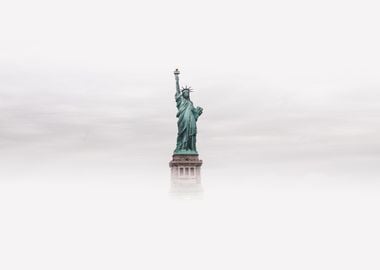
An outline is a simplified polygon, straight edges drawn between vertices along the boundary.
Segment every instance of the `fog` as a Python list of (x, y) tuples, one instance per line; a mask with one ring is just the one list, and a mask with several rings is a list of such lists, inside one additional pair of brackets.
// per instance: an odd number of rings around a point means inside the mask
[[(375, 1), (267, 1), (263, 2), (241, 1), (92, 1), (77, 0), (59, 3), (50, 1), (7, 1), (0, 6), (0, 235), (1, 269), (150, 269), (154, 268), (177, 269), (253, 269), (378, 269), (379, 234), (380, 116), (380, 48), (378, 6)], [(191, 98), (195, 105), (203, 107), (204, 111), (198, 122), (197, 147), (202, 161), (202, 185), (185, 193), (171, 187), (169, 165), (176, 141), (175, 82), (173, 72), (176, 67), (180, 70), (180, 84), (194, 87)]]

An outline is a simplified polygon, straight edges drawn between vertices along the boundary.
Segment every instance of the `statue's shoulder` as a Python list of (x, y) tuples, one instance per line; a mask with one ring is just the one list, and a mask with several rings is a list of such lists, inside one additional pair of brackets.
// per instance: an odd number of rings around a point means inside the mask
[(182, 94), (180, 93), (176, 93), (175, 95), (175, 99), (178, 100), (182, 98)]

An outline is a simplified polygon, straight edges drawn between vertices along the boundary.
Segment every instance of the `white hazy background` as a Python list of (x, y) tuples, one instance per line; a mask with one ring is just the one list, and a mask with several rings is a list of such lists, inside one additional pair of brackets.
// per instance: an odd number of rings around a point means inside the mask
[[(1, 1), (0, 6), (0, 269), (316, 269), (380, 269), (380, 226), (380, 66), (379, 5), (377, 1), (166, 1)], [(175, 68), (181, 69), (180, 82), (195, 89), (191, 97), (195, 105), (203, 107), (205, 112), (198, 121), (198, 149), (203, 160), (202, 175), (203, 194), (185, 197), (170, 193), (168, 162), (175, 146), (176, 132), (175, 84), (173, 72)]]

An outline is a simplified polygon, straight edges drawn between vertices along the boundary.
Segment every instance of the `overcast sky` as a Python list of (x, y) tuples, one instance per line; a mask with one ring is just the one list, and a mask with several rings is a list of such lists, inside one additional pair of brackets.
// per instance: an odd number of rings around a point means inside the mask
[(380, 157), (380, 76), (380, 39), (377, 33), (380, 22), (375, 1), (320, 1), (306, 5), (304, 1), (263, 1), (259, 3), (248, 1), (109, 1), (81, 1), (54, 3), (47, 1), (9, 1), (2, 3), (0, 21), (1, 36), (0, 49), (0, 159), (13, 169), (20, 165), (54, 161), (58, 164), (64, 160), (78, 164), (96, 162), (104, 165), (117, 164), (132, 169), (148, 163), (159, 168), (166, 165), (175, 146), (176, 126), (174, 95), (175, 85), (173, 69), (181, 69), (180, 84), (192, 86), (195, 90), (191, 97), (195, 105), (203, 107), (205, 112), (198, 121), (198, 149), (208, 168), (217, 168), (228, 165), (238, 166), (256, 163), (273, 163), (337, 160), (351, 160), (351, 164), (376, 164)]
[[(1, 0), (0, 8), (0, 269), (74, 269), (182, 269), (293, 269), (379, 269), (380, 210), (380, 68), (379, 1), (358, 0), (278, 1), (141, 0), (103, 1), (92, 0), (34, 1)], [(176, 192), (170, 185), (169, 161), (176, 144), (175, 68), (181, 69), (180, 84), (194, 87), (191, 98), (195, 105), (205, 108), (198, 122), (198, 150), (202, 160), (202, 185), (194, 197)]]

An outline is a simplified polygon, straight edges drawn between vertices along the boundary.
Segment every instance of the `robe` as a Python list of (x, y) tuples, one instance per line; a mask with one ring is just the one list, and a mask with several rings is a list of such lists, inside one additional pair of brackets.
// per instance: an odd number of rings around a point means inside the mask
[(196, 139), (197, 129), (196, 122), (199, 116), (199, 114), (196, 108), (195, 109), (191, 100), (183, 97), (178, 91), (175, 96), (176, 104), (178, 111), (176, 116), (178, 119), (177, 123), (178, 129), (177, 140), (177, 144), (175, 152), (193, 153), (197, 154), (196, 147)]

